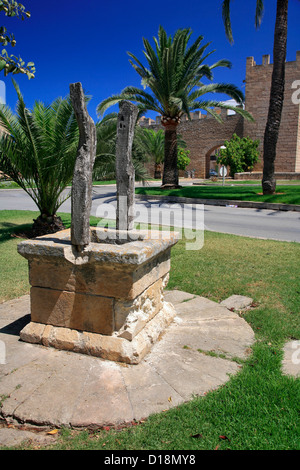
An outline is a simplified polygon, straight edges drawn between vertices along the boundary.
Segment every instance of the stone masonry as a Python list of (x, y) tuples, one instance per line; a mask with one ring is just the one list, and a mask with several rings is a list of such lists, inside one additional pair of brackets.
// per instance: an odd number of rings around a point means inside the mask
[[(277, 151), (275, 165), (275, 172), (300, 172), (300, 111), (299, 105), (292, 102), (292, 94), (296, 91), (292, 87), (293, 82), (300, 79), (300, 51), (298, 51), (296, 57), (296, 61), (290, 62), (286, 62), (285, 73), (285, 92), (279, 136), (277, 146)], [(263, 56), (262, 65), (257, 65), (252, 57), (247, 57), (246, 70), (246, 82), (245, 105), (246, 109), (252, 114), (255, 119), (254, 124), (244, 120), (244, 134), (252, 138), (261, 140), (259, 149), (262, 153), (265, 126), (268, 112), (268, 105), (270, 92), (271, 78), (273, 67), (270, 63), (270, 55)], [(262, 170), (262, 160), (256, 167), (254, 171)]]
[(21, 242), (18, 246), (18, 252), (28, 260), (29, 269), (31, 320), (20, 333), (21, 340), (46, 346), (96, 356), (115, 361), (137, 364), (151, 348), (154, 343), (173, 319), (176, 313), (172, 305), (164, 301), (164, 289), (168, 281), (170, 266), (170, 249), (178, 240), (178, 234), (156, 231), (118, 231), (93, 227), (90, 234), (91, 242), (82, 252), (78, 253), (71, 244), (70, 230), (66, 230), (42, 237)]

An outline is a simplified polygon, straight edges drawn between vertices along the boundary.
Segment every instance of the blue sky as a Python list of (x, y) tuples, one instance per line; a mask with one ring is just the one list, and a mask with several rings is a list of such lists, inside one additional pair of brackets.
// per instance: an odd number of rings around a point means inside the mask
[[(59, 96), (66, 96), (69, 91), (69, 83), (81, 82), (86, 92), (93, 96), (87, 108), (93, 119), (97, 121), (96, 108), (98, 103), (109, 96), (119, 92), (127, 85), (140, 86), (140, 79), (128, 61), (127, 51), (132, 52), (144, 62), (142, 37), (152, 40), (157, 34), (160, 23), (171, 36), (177, 29), (189, 27), (193, 30), (192, 40), (203, 34), (205, 43), (212, 42), (208, 49), (217, 51), (208, 58), (208, 63), (212, 63), (222, 58), (232, 61), (232, 68), (215, 70), (214, 81), (233, 83), (244, 91), (246, 57), (253, 56), (257, 64), (261, 64), (263, 53), (272, 55), (276, 5), (276, 0), (265, 0), (265, 11), (260, 29), (256, 30), (254, 24), (255, 0), (232, 0), (232, 21), (234, 44), (230, 45), (225, 36), (221, 8), (221, 0), (200, 1), (188, 0), (152, 0), (143, 2), (135, 0), (20, 0), (31, 13), (31, 18), (24, 21), (16, 18), (6, 18), (1, 12), (2, 24), (15, 34), (17, 44), (15, 48), (7, 48), (8, 52), (22, 57), (25, 62), (32, 61), (36, 64), (36, 78), (29, 81), (27, 77), (20, 74), (14, 76), (20, 87), (28, 107), (32, 107), (35, 100), (49, 103)], [(289, 11), (287, 61), (295, 61), (296, 51), (300, 49), (299, 21), (300, 17), (300, 0), (290, 0)], [(16, 102), (16, 94), (11, 81), (12, 75), (6, 77), (2, 75), (1, 79), (6, 83), (6, 103), (14, 110)], [(224, 95), (217, 98), (225, 99)]]

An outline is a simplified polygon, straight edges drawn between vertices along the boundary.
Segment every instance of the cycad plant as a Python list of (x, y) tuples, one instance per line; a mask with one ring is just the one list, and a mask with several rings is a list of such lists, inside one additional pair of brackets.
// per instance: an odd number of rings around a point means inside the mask
[(18, 98), (15, 115), (7, 105), (0, 105), (0, 125), (2, 129), (0, 136), (0, 170), (7, 175), (21, 187), (35, 202), (40, 212), (39, 216), (34, 222), (31, 235), (36, 236), (54, 232), (64, 228), (61, 220), (56, 214), (59, 207), (70, 195), (64, 192), (67, 186), (71, 183), (76, 159), (79, 134), (77, 122), (69, 98), (64, 99), (58, 98), (49, 105), (39, 102), (35, 102), (33, 109), (29, 110), (26, 106), (24, 100), (17, 83), (13, 81)]
[[(205, 62), (212, 52), (206, 52), (209, 43), (202, 45), (203, 36), (199, 36), (193, 44), (189, 45), (192, 32), (190, 29), (181, 29), (176, 32), (173, 38), (168, 35), (161, 25), (158, 32), (158, 38), (154, 38), (155, 48), (151, 46), (148, 40), (143, 39), (144, 53), (148, 66), (144, 66), (136, 56), (129, 52), (130, 62), (141, 78), (143, 89), (131, 86), (126, 87), (119, 95), (114, 95), (102, 101), (97, 107), (97, 111), (101, 116), (107, 108), (125, 99), (136, 102), (142, 109), (154, 111), (161, 115), (161, 122), (164, 127), (165, 143), (164, 169), (162, 187), (178, 187), (177, 150), (177, 128), (183, 113), (190, 119), (190, 112), (197, 109), (202, 109), (213, 115), (218, 121), (221, 117), (216, 113), (215, 108), (233, 109), (237, 112), (250, 119), (250, 115), (241, 108), (236, 108), (212, 99), (202, 99), (206, 93), (221, 93), (235, 99), (237, 103), (242, 104), (244, 97), (242, 93), (235, 85), (222, 83), (212, 83), (206, 84), (202, 83), (203, 78), (213, 81), (213, 70), (218, 67), (231, 67), (229, 60), (220, 60), (209, 66)], [(152, 93), (146, 92), (147, 86)]]

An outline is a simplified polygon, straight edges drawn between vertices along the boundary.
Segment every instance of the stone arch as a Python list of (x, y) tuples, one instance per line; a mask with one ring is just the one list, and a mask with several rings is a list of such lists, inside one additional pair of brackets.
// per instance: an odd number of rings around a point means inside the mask
[(213, 152), (217, 148), (224, 144), (225, 140), (230, 140), (234, 133), (241, 136), (243, 135), (243, 120), (242, 116), (236, 114), (223, 116), (223, 122), (221, 123), (210, 117), (206, 116), (205, 118), (189, 121), (182, 122), (178, 127), (178, 132), (186, 142), (187, 146), (190, 151), (189, 157), (191, 160), (190, 164), (187, 170), (195, 170), (195, 176), (199, 178), (207, 178), (209, 173), (208, 158), (209, 152)]
[(205, 177), (208, 178), (209, 178), (209, 172), (212, 166), (211, 165), (211, 157), (217, 149), (219, 149), (223, 144), (224, 146), (224, 140), (223, 140), (216, 144), (208, 150), (206, 151), (205, 156)]
[[(202, 178), (207, 178), (207, 153), (224, 144), (225, 140), (230, 140), (234, 133), (242, 137), (243, 133), (243, 117), (237, 114), (223, 116), (223, 121), (222, 124), (211, 117), (206, 115), (202, 117), (196, 116), (190, 121), (184, 120), (179, 124), (177, 132), (180, 134), (185, 141), (190, 152), (189, 157), (191, 161), (186, 170), (190, 170), (194, 172), (195, 177)], [(160, 125), (151, 125), (150, 128), (157, 130), (163, 127)]]

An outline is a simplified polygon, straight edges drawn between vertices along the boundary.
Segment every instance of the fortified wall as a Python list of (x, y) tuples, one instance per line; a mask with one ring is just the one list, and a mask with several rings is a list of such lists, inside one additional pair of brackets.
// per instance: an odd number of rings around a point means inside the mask
[[(285, 87), (284, 100), (279, 134), (276, 151), (275, 172), (286, 172), (291, 173), (300, 171), (300, 105), (292, 101), (292, 95), (296, 90), (292, 87), (294, 82), (300, 79), (300, 51), (296, 52), (296, 61), (286, 62), (285, 71)], [(273, 64), (270, 63), (270, 55), (264, 55), (261, 66), (256, 64), (253, 57), (248, 57), (246, 63), (246, 78), (245, 107), (253, 116), (256, 122), (252, 123), (245, 120), (244, 125), (244, 135), (252, 138), (261, 140), (259, 149), (262, 154), (264, 134), (268, 112)], [(262, 161), (256, 167), (254, 171), (262, 170)]]
[[(210, 114), (202, 114), (200, 110), (191, 114), (191, 121), (184, 115), (178, 127), (178, 132), (186, 142), (189, 150), (191, 162), (186, 170), (195, 170), (195, 176), (201, 178), (207, 178), (212, 164), (211, 158), (217, 148), (224, 144), (224, 140), (230, 140), (234, 133), (240, 136), (246, 136), (260, 140), (259, 150), (261, 155), (260, 160), (253, 171), (253, 176), (260, 177), (263, 169), (262, 158), (263, 140), (268, 111), (273, 64), (270, 64), (270, 55), (263, 55), (261, 66), (256, 64), (253, 57), (248, 57), (246, 63), (246, 74), (245, 109), (251, 113), (255, 120), (252, 124), (237, 114), (228, 114), (227, 110), (218, 110), (224, 122), (219, 123)], [(284, 177), (297, 177), (300, 172), (300, 105), (292, 101), (292, 96), (296, 90), (292, 86), (296, 80), (300, 80), (300, 50), (296, 55), (296, 61), (286, 62), (285, 92), (281, 123), (277, 148), (277, 153), (274, 171)], [(160, 123), (160, 115), (155, 120), (143, 117), (140, 121), (140, 126), (155, 129), (164, 128)]]
[[(223, 110), (220, 114), (223, 120), (222, 124), (216, 121), (216, 119), (209, 114), (201, 114), (201, 111), (191, 113), (192, 120), (188, 120), (187, 116), (183, 116), (179, 125), (177, 131), (185, 141), (190, 152), (189, 157), (191, 161), (187, 169), (195, 172), (195, 176), (201, 178), (205, 178), (209, 176), (210, 164), (210, 158), (214, 151), (218, 148), (235, 133), (241, 137), (243, 134), (243, 118), (239, 115), (235, 114), (231, 115), (227, 115), (227, 110)], [(148, 127), (154, 129), (164, 129), (160, 122), (160, 116), (158, 116), (155, 121), (147, 119), (140, 120), (141, 127)]]

